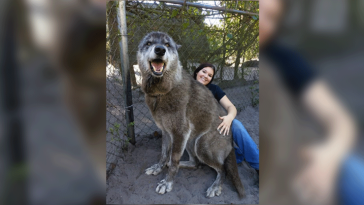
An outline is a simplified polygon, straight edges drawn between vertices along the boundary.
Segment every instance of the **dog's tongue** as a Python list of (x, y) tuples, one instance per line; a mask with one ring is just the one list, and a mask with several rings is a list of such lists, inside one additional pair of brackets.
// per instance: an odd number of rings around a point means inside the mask
[(151, 63), (153, 67), (154, 67), (157, 72), (160, 72), (162, 70), (164, 63), (162, 62), (153, 62)]

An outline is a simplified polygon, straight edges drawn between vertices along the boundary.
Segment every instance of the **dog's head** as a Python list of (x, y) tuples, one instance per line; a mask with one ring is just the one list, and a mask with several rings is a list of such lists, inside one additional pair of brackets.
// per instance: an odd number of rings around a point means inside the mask
[(155, 77), (162, 77), (166, 73), (173, 71), (173, 69), (177, 68), (178, 64), (178, 54), (177, 49), (181, 46), (176, 44), (172, 38), (168, 34), (161, 32), (152, 32), (147, 34), (140, 43), (138, 47), (137, 57), (138, 61), (139, 67), (142, 73), (146, 74), (150, 74)]

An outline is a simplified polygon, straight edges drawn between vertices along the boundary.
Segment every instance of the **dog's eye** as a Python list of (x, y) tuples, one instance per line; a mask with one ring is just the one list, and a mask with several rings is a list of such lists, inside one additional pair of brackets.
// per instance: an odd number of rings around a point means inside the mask
[(151, 44), (151, 42), (147, 42), (146, 46), (147, 45), (150, 46)]
[(168, 43), (165, 44), (166, 47), (170, 47), (170, 44)]

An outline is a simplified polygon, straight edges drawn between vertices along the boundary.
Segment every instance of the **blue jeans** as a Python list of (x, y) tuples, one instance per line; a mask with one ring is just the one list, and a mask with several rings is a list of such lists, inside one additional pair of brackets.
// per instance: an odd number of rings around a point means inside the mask
[(249, 163), (252, 168), (259, 170), (259, 151), (256, 145), (241, 122), (235, 119), (232, 122), (231, 128), (232, 134), (234, 141), (238, 146), (238, 148), (235, 147), (235, 151), (237, 163), (241, 163), (245, 158), (245, 161)]
[(344, 161), (342, 165), (341, 170), (338, 181), (338, 193), (340, 201), (340, 204), (349, 205), (360, 205), (364, 204), (364, 164), (363, 159), (353, 154), (347, 157)]

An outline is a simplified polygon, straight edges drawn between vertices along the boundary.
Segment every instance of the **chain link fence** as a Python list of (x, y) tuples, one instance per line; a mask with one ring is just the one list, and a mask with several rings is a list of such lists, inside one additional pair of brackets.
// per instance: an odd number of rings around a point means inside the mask
[[(176, 42), (182, 46), (179, 50), (179, 57), (184, 69), (191, 74), (200, 63), (207, 62), (213, 63), (217, 69), (213, 83), (218, 85), (223, 89), (227, 96), (236, 107), (238, 111), (237, 119), (243, 122), (249, 132), (249, 126), (258, 133), (259, 78), (258, 55), (258, 17), (239, 14), (235, 12), (195, 7), (184, 4), (180, 5), (163, 2), (143, 1), (126, 1), (126, 10), (130, 72), (131, 78), (134, 121), (128, 124), (125, 119), (125, 99), (120, 57), (120, 32), (118, 26), (118, 19), (120, 14), (118, 10), (118, 2), (108, 1), (107, 6), (107, 46), (106, 66), (107, 98), (107, 138), (107, 170), (109, 175), (119, 159), (124, 160), (123, 150), (127, 150), (130, 143), (126, 131), (128, 126), (134, 126), (136, 142), (143, 137), (160, 134), (160, 130), (156, 126), (144, 100), (144, 93), (140, 90), (141, 80), (141, 74), (137, 64), (136, 53), (139, 42), (146, 34), (152, 31), (160, 31), (168, 33)], [(247, 9), (252, 10), (260, 8), (257, 2), (236, 2), (224, 3), (220, 1), (215, 1), (216, 6), (239, 10)], [(243, 113), (249, 107), (250, 112)]]

